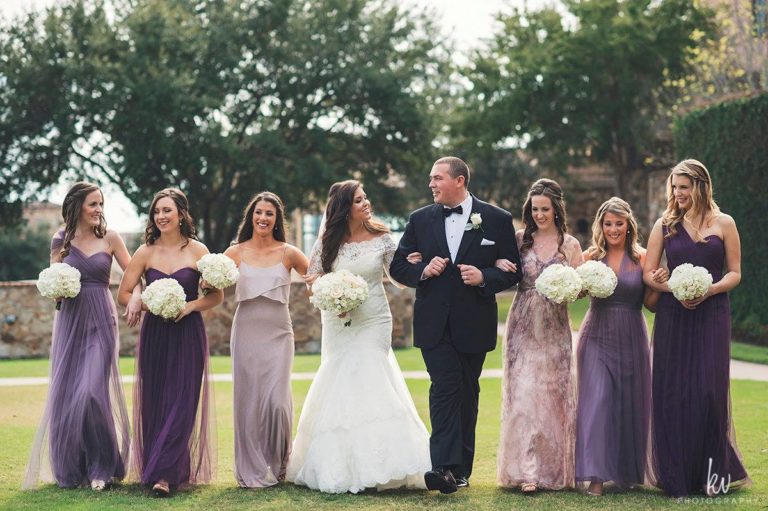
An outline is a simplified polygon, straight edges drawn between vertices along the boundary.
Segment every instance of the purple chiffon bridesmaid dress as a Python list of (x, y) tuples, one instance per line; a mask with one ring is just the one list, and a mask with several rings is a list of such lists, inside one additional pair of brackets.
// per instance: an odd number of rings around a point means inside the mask
[[(655, 483), (670, 496), (682, 496), (705, 491), (708, 482), (714, 482), (719, 490), (721, 482), (731, 482), (731, 487), (749, 480), (736, 446), (734, 430), (730, 415), (729, 374), (731, 324), (729, 296), (724, 292), (708, 298), (693, 310), (688, 310), (670, 293), (664, 293), (658, 302), (653, 339), (652, 432), (652, 458)], [(670, 272), (683, 263), (706, 267), (716, 283), (723, 277), (725, 254), (724, 240), (713, 234), (701, 242), (695, 242), (681, 225), (675, 234), (666, 238), (668, 230), (664, 228), (664, 247)]]
[[(62, 300), (61, 309), (55, 314), (50, 359), (50, 383), (44, 415), (37, 433), (23, 485), (24, 489), (34, 487), (38, 481), (55, 481), (60, 487), (71, 488), (86, 485), (95, 480), (120, 480), (125, 476), (129, 444), (129, 422), (118, 367), (118, 337), (116, 308), (108, 287), (112, 258), (110, 254), (102, 251), (88, 256), (72, 245), (69, 254), (62, 260), (81, 272), (81, 290), (76, 297)], [(63, 242), (63, 232), (59, 232), (52, 241), (51, 251), (61, 249)]]
[[(173, 489), (181, 486), (208, 482), (212, 474), (214, 452), (210, 445), (213, 436), (209, 431), (208, 421), (210, 393), (208, 386), (208, 344), (202, 316), (199, 312), (194, 312), (177, 322), (146, 313), (141, 329), (138, 350), (137, 376), (134, 392), (134, 467), (141, 482), (150, 485), (164, 478)], [(173, 278), (181, 284), (189, 301), (197, 298), (199, 273), (191, 267), (184, 267), (168, 275), (151, 267), (145, 274), (148, 285), (162, 278)]]
[(289, 310), (290, 287), (291, 283), (290, 272), (282, 262), (266, 268), (252, 266), (242, 261), (235, 296), (238, 305), (233, 320), (231, 335), (231, 349), (233, 369), (234, 402), (235, 476), (239, 486), (254, 488), (272, 486), (284, 479), (291, 448), (293, 413), (290, 378), (294, 352), (294, 338)]
[(592, 298), (589, 309), (580, 330), (577, 352), (577, 363), (579, 378), (576, 449), (576, 480), (582, 482), (611, 482), (622, 489), (644, 482), (650, 416), (651, 380), (647, 329), (642, 312), (644, 289), (641, 266), (624, 253), (618, 274), (618, 284), (613, 294), (606, 298)]

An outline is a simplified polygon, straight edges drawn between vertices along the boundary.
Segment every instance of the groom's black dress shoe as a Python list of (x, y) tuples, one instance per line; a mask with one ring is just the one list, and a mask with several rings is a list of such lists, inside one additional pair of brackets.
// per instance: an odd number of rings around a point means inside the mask
[(469, 482), (467, 477), (460, 476), (456, 476), (458, 477), (455, 477), (456, 485), (459, 488), (464, 488), (469, 487)]
[(442, 469), (438, 468), (433, 470), (426, 472), (424, 476), (426, 486), (430, 490), (438, 490), (444, 494), (449, 494), (457, 491), (457, 485), (452, 472), (448, 469)]

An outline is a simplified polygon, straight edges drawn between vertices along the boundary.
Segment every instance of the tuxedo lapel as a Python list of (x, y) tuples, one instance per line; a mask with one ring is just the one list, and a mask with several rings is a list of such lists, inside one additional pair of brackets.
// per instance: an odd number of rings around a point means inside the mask
[[(456, 258), (454, 263), (458, 265), (469, 248), (478, 238), (479, 234), (481, 233), (480, 229), (470, 229), (472, 230), (464, 231), (460, 245), (458, 249)], [(472, 202), (472, 210), (470, 215), (476, 213), (481, 213), (480, 205), (475, 197), (473, 195)]]
[(432, 228), (438, 248), (438, 254), (442, 257), (446, 257), (450, 258), (450, 251), (447, 242), (445, 227), (445, 217), (443, 213), (443, 206), (437, 204), (434, 209), (432, 221)]

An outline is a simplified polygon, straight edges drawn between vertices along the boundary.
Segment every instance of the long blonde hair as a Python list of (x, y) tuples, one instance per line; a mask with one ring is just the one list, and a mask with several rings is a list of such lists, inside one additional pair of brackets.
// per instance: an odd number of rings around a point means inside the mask
[[(661, 222), (666, 226), (668, 231), (666, 237), (674, 236), (677, 232), (677, 227), (683, 220), (686, 214), (690, 213), (689, 217), (696, 218), (702, 217), (705, 224), (711, 216), (717, 215), (721, 211), (713, 198), (712, 182), (709, 172), (702, 163), (694, 159), (685, 159), (677, 164), (672, 170), (666, 182), (666, 188), (668, 203)], [(692, 186), (691, 199), (692, 205), (688, 211), (681, 210), (675, 199), (672, 184), (672, 176), (684, 176), (690, 179)], [(694, 226), (695, 231), (693, 237), (694, 241), (698, 242), (707, 241), (700, 235), (699, 226)]]
[(592, 227), (592, 243), (587, 252), (589, 258), (593, 260), (599, 260), (605, 257), (607, 253), (606, 243), (603, 231), (603, 225), (604, 218), (607, 213), (612, 213), (626, 220), (628, 225), (628, 229), (625, 244), (625, 249), (631, 260), (637, 264), (640, 260), (641, 248), (639, 244), (637, 222), (630, 206), (627, 202), (618, 197), (611, 197), (601, 205), (596, 214)]

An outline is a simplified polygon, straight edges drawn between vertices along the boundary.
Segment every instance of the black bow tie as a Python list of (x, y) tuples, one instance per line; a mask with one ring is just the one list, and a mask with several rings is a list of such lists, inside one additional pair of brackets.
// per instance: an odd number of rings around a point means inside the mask
[(461, 205), (458, 205), (457, 207), (451, 208), (444, 207), (443, 212), (444, 216), (447, 217), (455, 213), (460, 215), (463, 214), (463, 209)]

